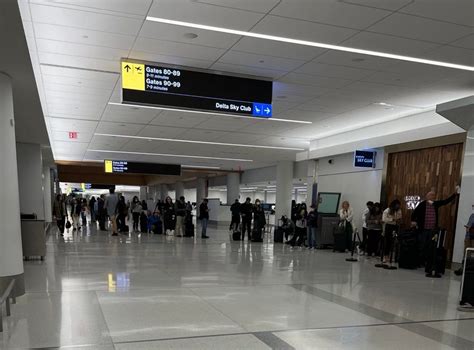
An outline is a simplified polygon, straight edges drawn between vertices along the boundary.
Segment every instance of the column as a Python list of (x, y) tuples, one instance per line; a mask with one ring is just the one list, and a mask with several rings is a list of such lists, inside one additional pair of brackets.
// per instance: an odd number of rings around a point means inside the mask
[(227, 174), (226, 180), (227, 184), (227, 205), (230, 205), (234, 203), (236, 199), (239, 199), (240, 191), (240, 174), (236, 172), (235, 173), (231, 173)]
[(318, 173), (318, 161), (316, 160), (308, 160), (307, 183), (307, 197), (306, 202), (308, 207), (312, 205), (316, 205), (317, 199), (317, 187), (318, 177), (317, 179)]
[(24, 294), (24, 275), (21, 236), (19, 191), (15, 133), (13, 107), (12, 87), (10, 78), (6, 75), (0, 72), (0, 164), (5, 165), (0, 167), (0, 178), (2, 182), (0, 189), (0, 198), (7, 200), (6, 205), (2, 205), (0, 212), (0, 290), (4, 290), (11, 280), (15, 278), (15, 295), (19, 296)]
[(293, 161), (282, 161), (277, 163), (276, 170), (276, 199), (275, 218), (278, 219), (283, 215), (290, 216), (291, 212), (291, 203), (293, 184)]
[(20, 212), (27, 214), (36, 214), (38, 220), (45, 220), (45, 215), (43, 195), (43, 172), (41, 147), (39, 144), (21, 143), (17, 143), (17, 163), (20, 203)]
[(161, 188), (160, 193), (162, 201), (163, 200), (165, 200), (165, 199), (168, 195), (168, 188), (167, 184), (161, 184)]
[(207, 179), (205, 178), (198, 178), (197, 181), (196, 200), (197, 205), (199, 206), (203, 199), (208, 197), (208, 192)]
[(474, 205), (474, 191), (473, 193), (474, 185), (474, 127), (468, 131), (465, 146), (462, 171), (461, 190), (459, 201), (456, 226), (455, 240), (453, 254), (453, 261), (459, 263), (462, 261), (464, 253), (464, 240), (466, 233), (464, 225), (466, 225), (470, 216), (473, 212), (472, 209), (472, 205)]
[(148, 187), (146, 186), (140, 186), (139, 195), (139, 199), (142, 200), (147, 200), (148, 198), (147, 193), (148, 195)]
[(175, 195), (177, 201), (181, 196), (184, 196), (184, 183), (182, 182), (177, 182), (175, 185)]
[(51, 172), (49, 167), (43, 167), (43, 198), (44, 216), (45, 222), (52, 222), (52, 197), (53, 193), (52, 191)]

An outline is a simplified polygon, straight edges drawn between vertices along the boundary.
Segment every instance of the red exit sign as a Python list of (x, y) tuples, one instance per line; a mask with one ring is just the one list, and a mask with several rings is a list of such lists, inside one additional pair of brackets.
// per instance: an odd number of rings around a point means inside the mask
[(76, 132), (69, 132), (69, 139), (77, 139), (78, 135), (78, 133)]

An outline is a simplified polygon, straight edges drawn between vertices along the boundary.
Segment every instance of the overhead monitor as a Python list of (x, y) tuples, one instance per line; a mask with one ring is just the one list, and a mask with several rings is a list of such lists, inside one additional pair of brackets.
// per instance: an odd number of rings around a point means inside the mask
[(104, 160), (104, 167), (105, 173), (122, 174), (141, 174), (164, 175), (172, 175), (181, 176), (181, 165), (169, 164), (147, 163), (126, 161), (124, 160)]
[(122, 103), (160, 106), (175, 109), (197, 110), (270, 118), (272, 114), (272, 81), (239, 77), (186, 69), (178, 68), (165, 64), (149, 64), (127, 60), (122, 62)]
[(356, 150), (354, 154), (354, 167), (371, 168), (375, 168), (376, 153), (375, 151), (367, 150)]

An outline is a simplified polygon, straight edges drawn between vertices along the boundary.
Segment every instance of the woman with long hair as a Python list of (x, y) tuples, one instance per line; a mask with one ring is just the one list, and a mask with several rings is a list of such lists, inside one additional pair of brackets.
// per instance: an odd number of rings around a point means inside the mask
[(167, 196), (163, 205), (164, 228), (165, 234), (173, 236), (174, 232), (176, 223), (176, 216), (175, 207), (172, 200), (170, 196)]
[(399, 230), (399, 226), (401, 222), (402, 218), (401, 203), (398, 199), (394, 199), (390, 204), (388, 208), (383, 211), (382, 220), (384, 226), (383, 231), (383, 235), (384, 245), (383, 243), (384, 250), (384, 254), (383, 263), (388, 263), (391, 250), (392, 250), (395, 234), (397, 234)]
[(345, 250), (347, 251), (351, 250), (352, 242), (352, 238), (353, 228), (352, 224), (353, 218), (353, 211), (348, 201), (343, 201), (339, 212), (339, 216), (341, 221), (341, 226), (345, 227), (344, 228), (345, 238), (346, 245), (345, 243)]
[(137, 196), (134, 196), (132, 200), (131, 207), (133, 222), (133, 230), (134, 232), (138, 232), (140, 215), (142, 211), (142, 206), (140, 201)]

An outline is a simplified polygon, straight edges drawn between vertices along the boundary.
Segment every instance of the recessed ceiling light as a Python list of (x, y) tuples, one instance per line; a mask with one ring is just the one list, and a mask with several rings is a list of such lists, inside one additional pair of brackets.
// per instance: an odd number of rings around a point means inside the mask
[(185, 33), (184, 36), (185, 38), (190, 39), (194, 39), (198, 37), (198, 34), (192, 33)]
[[(177, 139), (166, 138), (150, 137), (139, 136), (127, 135), (111, 134), (99, 133), (95, 133), (94, 136), (100, 136), (120, 138), (139, 139), (143, 139), (149, 141), (155, 140), (156, 141), (175, 142), (184, 143), (203, 144), (216, 145), (238, 147), (245, 147), (252, 148), (269, 149), (288, 150), (299, 151), (304, 151), (304, 148), (287, 147), (273, 146), (268, 146), (249, 144), (241, 144), (229, 143), (206, 141), (191, 140)], [(226, 152), (229, 154), (239, 154), (241, 153), (235, 152)]]
[(86, 39), (89, 38), (89, 37), (90, 36), (86, 35), (81, 36)]
[(171, 108), (155, 106), (139, 105), (135, 105), (123, 103), (109, 102), (108, 105), (117, 105), (127, 107), (135, 106), (139, 108), (150, 109), (164, 110), (169, 111), (191, 113), (202, 114), (216, 116), (229, 117), (238, 118), (251, 119), (255, 121), (268, 122), (283, 122), (305, 124), (312, 124), (312, 121), (306, 121), (289, 119), (275, 118), (261, 118), (249, 116), (232, 114), (220, 113), (199, 111), (195, 110), (191, 110), (175, 108)]
[(94, 149), (87, 149), (87, 152), (111, 153), (123, 154), (140, 155), (154, 156), (165, 157), (190, 158), (199, 159), (207, 159), (222, 160), (229, 161), (250, 162), (254, 161), (250, 159), (228, 158), (217, 157), (203, 156), (188, 155), (178, 154), (167, 154), (155, 153), (143, 152), (121, 151), (104, 150)]
[(291, 38), (252, 32), (213, 26), (205, 25), (189, 22), (179, 21), (156, 17), (151, 16), (147, 16), (145, 20), (161, 23), (212, 31), (231, 34), (235, 35), (289, 43), (305, 46), (316, 47), (339, 51), (348, 52), (365, 55), (380, 57), (424, 64), (450, 68), (470, 71), (474, 71), (474, 66), (470, 66), (457, 64), (414, 57), (394, 54), (376, 51), (361, 49), (336, 45)]
[(259, 60), (259, 63), (263, 63), (266, 62), (262, 59), (263, 60)]

